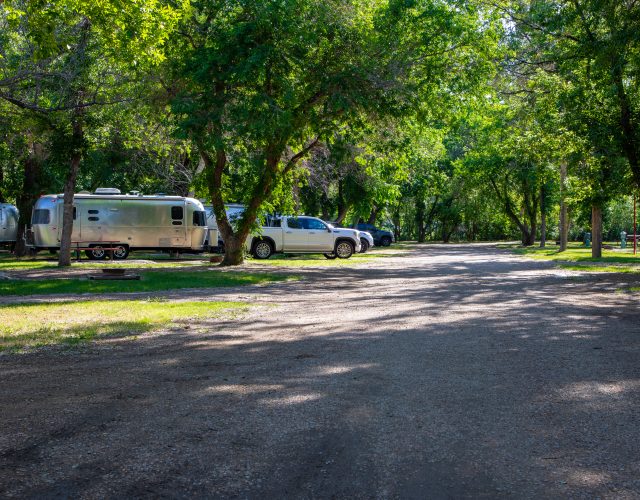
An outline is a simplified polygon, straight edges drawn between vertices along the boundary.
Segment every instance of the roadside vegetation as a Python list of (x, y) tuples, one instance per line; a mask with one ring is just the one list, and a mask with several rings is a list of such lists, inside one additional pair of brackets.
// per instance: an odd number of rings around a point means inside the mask
[(622, 273), (640, 273), (640, 255), (633, 255), (633, 250), (628, 248), (624, 249), (617, 248), (611, 249), (603, 249), (601, 257), (592, 257), (591, 249), (579, 244), (572, 244), (562, 253), (556, 245), (543, 248), (535, 247), (519, 247), (511, 246), (512, 251), (520, 255), (539, 260), (557, 261), (559, 267), (563, 269), (578, 271)]
[(260, 284), (295, 279), (294, 277), (271, 273), (233, 272), (225, 272), (217, 270), (190, 272), (152, 271), (141, 273), (141, 280), (113, 281), (90, 280), (86, 278), (43, 279), (12, 279), (0, 281), (0, 296), (16, 296), (62, 294), (81, 294), (85, 293), (106, 294), (114, 294), (132, 292), (154, 292), (183, 289), (216, 288)]
[[(633, 196), (640, 186), (640, 2), (586, 0), (579, 2), (466, 1), (290, 0), (142, 2), (114, 0), (37, 2), (26, 0), (0, 0), (0, 201), (15, 204), (20, 212), (18, 235), (28, 228), (33, 205), (42, 193), (65, 193), (59, 266), (70, 266), (74, 192), (112, 186), (125, 192), (191, 194), (212, 204), (226, 248), (223, 264), (236, 265), (244, 261), (243, 245), (262, 213), (305, 214), (348, 226), (362, 222), (393, 231), (396, 241), (472, 241), (520, 240), (525, 247), (556, 238), (564, 242), (591, 234), (593, 258), (600, 257), (601, 243), (633, 230)], [(244, 203), (243, 215), (230, 221), (224, 209), (226, 203)], [(18, 239), (17, 255), (27, 254), (26, 240)]]
[(363, 254), (360, 253), (354, 254), (348, 259), (326, 259), (322, 254), (304, 254), (300, 255), (282, 254), (275, 255), (265, 260), (253, 259), (248, 262), (260, 265), (278, 267), (334, 267), (353, 266), (392, 257), (403, 256), (407, 254), (407, 250), (394, 249), (392, 248), (385, 250), (372, 250)]
[(0, 350), (20, 350), (54, 344), (75, 345), (105, 336), (132, 336), (173, 325), (189, 325), (195, 320), (214, 317), (246, 311), (249, 305), (238, 302), (171, 302), (159, 300), (139, 300), (123, 301), (79, 301), (42, 304), (38, 303), (26, 304), (10, 304), (0, 305)]

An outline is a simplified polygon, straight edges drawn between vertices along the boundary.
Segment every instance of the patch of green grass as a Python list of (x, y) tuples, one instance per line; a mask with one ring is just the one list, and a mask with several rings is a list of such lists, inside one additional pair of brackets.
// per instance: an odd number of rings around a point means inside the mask
[(611, 250), (603, 249), (602, 254), (602, 258), (595, 259), (591, 257), (591, 248), (586, 248), (582, 246), (569, 246), (567, 250), (563, 252), (559, 252), (557, 246), (553, 245), (546, 248), (532, 247), (521, 247), (511, 248), (512, 251), (520, 255), (536, 259), (556, 261), (573, 262), (588, 262), (640, 264), (640, 256), (633, 256), (632, 249), (620, 250)]
[(55, 344), (75, 345), (102, 336), (131, 336), (154, 330), (178, 322), (190, 323), (193, 319), (219, 316), (223, 314), (242, 311), (248, 308), (247, 304), (236, 302), (171, 302), (155, 300), (134, 300), (132, 301), (96, 301), (64, 302), (44, 304), (20, 304), (0, 305), (0, 350), (18, 350), (26, 348)]
[(276, 274), (210, 270), (211, 271), (187, 272), (153, 271), (141, 273), (142, 279), (138, 281), (93, 281), (85, 278), (53, 279), (38, 280), (34, 279), (16, 280), (0, 280), (0, 296), (21, 296), (39, 294), (66, 294), (99, 293), (150, 292), (192, 288), (213, 288), (256, 284), (281, 281), (294, 278)]
[(253, 263), (271, 266), (294, 267), (315, 267), (319, 266), (326, 267), (334, 267), (355, 265), (372, 261), (383, 258), (407, 255), (401, 250), (396, 252), (382, 251), (354, 254), (350, 259), (327, 259), (321, 254), (284, 255), (280, 254), (275, 255), (266, 260), (254, 259), (249, 261)]
[[(83, 259), (79, 261), (72, 259), (72, 268), (77, 269), (99, 269), (105, 267), (130, 268), (143, 268), (145, 269), (162, 268), (194, 267), (198, 266), (209, 265), (208, 259), (185, 259), (171, 260), (154, 257), (154, 260), (143, 259), (135, 256), (132, 259), (124, 261), (113, 261), (109, 260), (101, 261), (91, 261), (87, 259)], [(0, 260), (0, 271), (39, 270), (54, 269), (58, 268), (56, 260), (49, 257), (24, 258), (20, 259), (14, 257), (10, 258), (5, 257)]]
[(569, 270), (578, 271), (613, 273), (640, 273), (640, 267), (631, 265), (608, 265), (602, 266), (598, 265), (576, 264), (559, 264), (558, 267)]

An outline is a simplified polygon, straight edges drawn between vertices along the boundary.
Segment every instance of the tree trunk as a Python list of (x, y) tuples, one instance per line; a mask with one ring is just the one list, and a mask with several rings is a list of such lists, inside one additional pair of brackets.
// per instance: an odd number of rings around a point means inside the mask
[(594, 203), (592, 206), (592, 258), (602, 258), (602, 207), (598, 204)]
[(424, 201), (416, 197), (416, 215), (417, 235), (417, 239), (418, 243), (424, 243), (425, 239), (425, 217), (426, 207)]
[(74, 197), (76, 186), (76, 182), (83, 151), (83, 142), (84, 138), (82, 109), (78, 109), (74, 114), (72, 126), (72, 154), (70, 164), (70, 169), (64, 187), (63, 216), (59, 255), (58, 262), (58, 267), (67, 267), (71, 265), (72, 237), (74, 214)]
[(559, 225), (560, 237), (560, 252), (566, 251), (568, 243), (568, 217), (566, 201), (566, 186), (567, 166), (566, 162), (562, 162), (560, 166), (560, 221)]
[(19, 211), (18, 232), (18, 236), (14, 251), (15, 255), (20, 257), (25, 256), (27, 252), (26, 241), (23, 237), (30, 222), (31, 214), (33, 206), (38, 197), (40, 184), (41, 168), (44, 154), (44, 150), (40, 144), (32, 144), (27, 157), (24, 162), (24, 169), (22, 187), (20, 193), (17, 198), (17, 207)]
[(612, 75), (620, 108), (620, 114), (619, 121), (621, 132), (621, 143), (623, 151), (629, 163), (630, 167), (636, 186), (640, 188), (640, 160), (638, 151), (639, 147), (636, 131), (636, 125), (633, 120), (634, 116), (631, 101), (625, 90), (624, 84), (623, 65), (622, 61), (618, 58), (612, 58)]
[(546, 191), (544, 183), (540, 187), (540, 211), (541, 215), (540, 232), (540, 248), (544, 248), (546, 245)]
[(0, 168), (0, 203), (4, 203), (6, 202), (5, 199), (3, 192), (4, 182), (4, 172), (2, 168)]
[(375, 205), (374, 205), (370, 213), (367, 223), (371, 225), (375, 225), (376, 220), (378, 211), (378, 207)]

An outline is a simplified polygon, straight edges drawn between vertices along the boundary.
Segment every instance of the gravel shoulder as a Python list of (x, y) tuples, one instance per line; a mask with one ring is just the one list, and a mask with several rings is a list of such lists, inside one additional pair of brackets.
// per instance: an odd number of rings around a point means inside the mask
[(424, 245), (401, 255), (351, 267), (291, 268), (300, 281), (228, 289), (175, 291), (161, 296), (187, 300), (246, 300), (258, 305), (242, 317), (199, 321), (190, 327), (146, 334), (136, 340), (108, 339), (75, 350), (46, 349), (30, 353), (0, 356), (0, 497), (149, 497), (336, 498), (640, 498), (640, 324), (639, 295), (617, 291), (638, 284), (639, 276), (561, 271), (550, 262), (527, 260), (489, 246)]

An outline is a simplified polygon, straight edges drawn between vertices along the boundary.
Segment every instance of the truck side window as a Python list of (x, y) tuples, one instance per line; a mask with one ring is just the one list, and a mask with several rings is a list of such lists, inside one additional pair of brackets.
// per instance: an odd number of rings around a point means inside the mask
[(290, 218), (287, 218), (287, 222), (288, 228), (293, 229), (303, 229), (303, 227), (300, 220), (296, 218), (292, 217), (288, 217)]
[(313, 219), (303, 219), (304, 225), (305, 228), (309, 230), (320, 230), (325, 231), (327, 230), (327, 226), (320, 221)]

